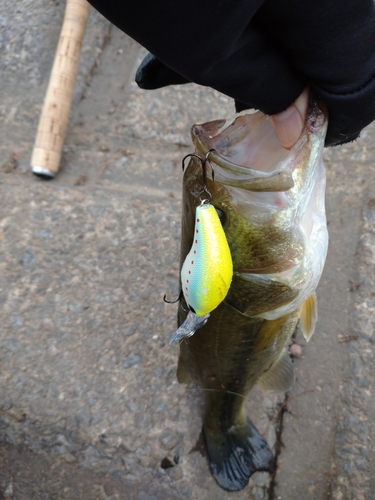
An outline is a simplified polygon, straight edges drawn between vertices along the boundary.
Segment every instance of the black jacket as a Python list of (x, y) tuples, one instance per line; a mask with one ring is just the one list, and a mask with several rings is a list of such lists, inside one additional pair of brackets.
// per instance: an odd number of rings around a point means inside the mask
[(371, 0), (90, 0), (93, 6), (117, 26), (154, 54), (146, 59), (137, 72), (137, 82), (140, 87), (149, 89), (179, 83), (193, 82), (214, 88), (236, 100), (237, 110), (255, 108), (269, 114), (281, 112), (289, 106), (309, 83), (317, 97), (323, 100), (329, 112), (329, 126), (326, 145), (340, 144), (356, 139), (363, 127), (375, 119), (375, 2)]

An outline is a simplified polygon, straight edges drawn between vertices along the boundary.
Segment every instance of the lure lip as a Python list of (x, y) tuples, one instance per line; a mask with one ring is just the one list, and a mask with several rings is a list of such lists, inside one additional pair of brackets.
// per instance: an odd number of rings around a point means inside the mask
[(209, 313), (205, 315), (201, 316), (196, 315), (190, 308), (187, 316), (185, 320), (177, 330), (169, 339), (169, 346), (177, 343), (184, 338), (190, 337), (200, 328), (204, 326), (207, 322), (210, 315)]

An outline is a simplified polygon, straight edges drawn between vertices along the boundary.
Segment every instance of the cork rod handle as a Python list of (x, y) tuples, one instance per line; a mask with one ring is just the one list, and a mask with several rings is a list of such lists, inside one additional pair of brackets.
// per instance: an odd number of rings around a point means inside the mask
[(74, 87), (80, 56), (82, 44), (90, 6), (87, 0), (67, 0), (62, 28), (47, 90), (40, 118), (31, 161), (31, 169), (34, 174), (44, 178), (53, 178), (58, 171), (72, 102)]

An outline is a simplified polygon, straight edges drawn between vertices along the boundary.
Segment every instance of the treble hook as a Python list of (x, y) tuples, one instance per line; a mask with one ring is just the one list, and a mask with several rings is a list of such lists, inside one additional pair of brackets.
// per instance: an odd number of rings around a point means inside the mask
[[(187, 154), (182, 160), (182, 170), (184, 173), (185, 167), (185, 160), (189, 157), (194, 157), (196, 158), (202, 163), (203, 160), (202, 159), (200, 156), (194, 153), (190, 153), (192, 154)], [(202, 165), (203, 167), (203, 164)]]
[[(185, 167), (185, 160), (189, 157), (193, 157), (198, 159), (201, 163), (202, 169), (203, 185), (203, 189), (199, 194), (199, 198), (202, 205), (208, 203), (212, 200), (212, 196), (210, 192), (207, 187), (207, 177), (206, 164), (208, 163), (211, 168), (212, 179), (214, 182), (214, 169), (209, 156), (212, 152), (217, 151), (214, 149), (210, 149), (205, 156), (205, 158), (201, 158), (198, 154), (194, 153), (189, 154), (185, 156), (182, 160), (182, 169), (184, 173)], [(201, 198), (204, 193), (209, 197), (207, 198)]]
[(207, 153), (205, 157), (205, 161), (208, 162), (208, 163), (211, 168), (211, 173), (213, 182), (214, 180), (214, 169), (210, 159), (209, 160), (209, 155), (214, 152), (216, 152), (216, 150), (214, 149), (210, 149)]
[(183, 306), (181, 301), (183, 297), (183, 292), (181, 288), (178, 298), (175, 300), (171, 300), (171, 301), (166, 298), (167, 297), (165, 293), (165, 296), (164, 294), (163, 301), (168, 304), (173, 304), (175, 303), (180, 302), (180, 305), (184, 312), (188, 313), (188, 309), (187, 311), (184, 306)]

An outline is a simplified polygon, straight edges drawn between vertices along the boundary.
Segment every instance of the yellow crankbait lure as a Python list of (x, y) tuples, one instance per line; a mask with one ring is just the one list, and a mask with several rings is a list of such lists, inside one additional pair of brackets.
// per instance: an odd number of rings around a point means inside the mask
[(205, 324), (211, 312), (225, 299), (231, 284), (233, 273), (232, 259), (228, 243), (221, 223), (214, 206), (204, 201), (196, 210), (193, 244), (185, 260), (181, 270), (181, 277), (182, 291), (186, 302), (190, 310), (185, 321), (170, 339), (170, 344), (177, 342), (184, 337), (188, 337), (194, 334), (196, 330)]
[(232, 278), (233, 272), (232, 258), (225, 234), (215, 208), (208, 202), (197, 207), (196, 213), (193, 244), (182, 266), (181, 275), (182, 290), (187, 304), (197, 316), (206, 315), (216, 308), (224, 299), (228, 293)]

